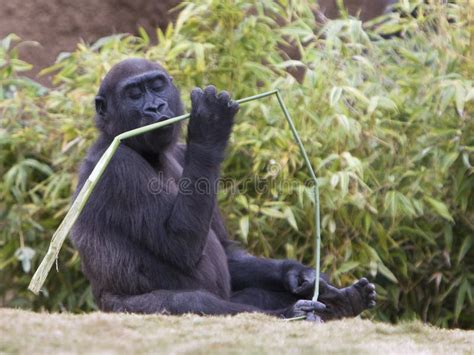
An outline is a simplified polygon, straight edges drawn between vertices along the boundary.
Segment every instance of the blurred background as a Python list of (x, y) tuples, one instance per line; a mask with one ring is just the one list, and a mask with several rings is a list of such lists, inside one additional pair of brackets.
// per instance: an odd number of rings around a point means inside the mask
[[(67, 0), (13, 0), (3, 3), (0, 14), (0, 37), (2, 38), (13, 32), (24, 39), (39, 42), (36, 47), (25, 47), (20, 50), (23, 59), (35, 66), (26, 74), (33, 77), (43, 83), (48, 83), (48, 77), (36, 77), (40, 69), (53, 64), (59, 53), (73, 50), (79, 41), (91, 43), (102, 37), (115, 33), (137, 33), (138, 27), (143, 27), (146, 31), (153, 32), (156, 27), (164, 28), (169, 22), (174, 20), (179, 10), (172, 11), (181, 2), (177, 0), (165, 0), (161, 1), (145, 0), (132, 1), (128, 0), (83, 0), (79, 1)], [(395, 0), (347, 0), (343, 3), (351, 16), (357, 16), (366, 21), (384, 13)], [(329, 18), (336, 18), (339, 14), (337, 0), (322, 0), (314, 3), (314, 9)]]
[[(280, 89), (318, 174), (321, 187), (322, 247), (322, 268), (339, 287), (367, 274), (376, 283), (380, 301), (375, 311), (364, 316), (389, 322), (417, 319), (444, 327), (474, 328), (474, 117), (474, 5), (469, 0), (331, 1), (250, 1), (202, 0), (190, 2), (141, 0), (82, 0), (13, 0), (2, 3), (0, 12), (0, 307), (18, 307), (37, 310), (82, 312), (96, 309), (88, 283), (81, 274), (79, 257), (68, 240), (61, 251), (56, 270), (52, 270), (39, 298), (27, 291), (28, 282), (47, 249), (51, 237), (67, 211), (76, 185), (78, 165), (97, 134), (93, 122), (93, 99), (103, 76), (118, 61), (133, 56), (158, 61), (172, 74), (189, 109), (188, 94), (193, 87), (212, 83), (238, 99), (276, 88)], [(269, 100), (244, 105), (238, 116), (223, 174), (234, 181), (234, 189), (222, 189), (218, 196), (230, 236), (258, 256), (298, 259), (312, 266), (313, 258), (314, 200), (302, 158), (276, 103)]]

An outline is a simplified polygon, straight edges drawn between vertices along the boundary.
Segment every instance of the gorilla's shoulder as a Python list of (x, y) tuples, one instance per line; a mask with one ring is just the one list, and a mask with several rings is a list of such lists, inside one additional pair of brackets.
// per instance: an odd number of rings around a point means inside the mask
[[(129, 180), (124, 178), (141, 173), (149, 173), (153, 170), (151, 167), (142, 156), (131, 148), (123, 144), (120, 144), (104, 171), (103, 176), (100, 180), (123, 178), (128, 181)], [(89, 150), (79, 169), (79, 188), (90, 175), (109, 145), (104, 143), (99, 138)]]

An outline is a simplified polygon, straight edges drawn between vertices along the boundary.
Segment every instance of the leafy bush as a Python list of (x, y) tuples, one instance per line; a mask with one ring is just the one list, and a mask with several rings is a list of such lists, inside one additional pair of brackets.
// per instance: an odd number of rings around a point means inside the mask
[[(445, 5), (424, 5), (421, 1), (403, 2), (398, 11), (376, 26), (351, 19), (334, 20), (318, 28), (307, 2), (257, 2), (204, 0), (184, 3), (176, 23), (157, 33), (158, 45), (153, 44), (143, 30), (140, 36), (117, 35), (101, 39), (91, 46), (81, 43), (73, 53), (62, 55), (47, 72), (54, 72), (55, 88), (48, 90), (18, 75), (28, 66), (18, 59), (16, 48), (9, 49), (13, 36), (3, 39), (0, 51), (0, 86), (2, 125), (0, 132), (0, 226), (1, 305), (77, 311), (95, 308), (88, 285), (80, 272), (78, 255), (68, 242), (61, 251), (57, 271), (50, 273), (43, 296), (35, 298), (25, 290), (32, 274), (47, 249), (50, 237), (66, 212), (77, 181), (76, 168), (97, 133), (93, 125), (93, 97), (104, 74), (115, 63), (131, 55), (162, 62), (181, 89), (186, 104), (191, 87), (212, 83), (239, 98), (276, 88), (280, 88), (320, 179), (323, 241), (322, 266), (336, 284), (344, 285), (367, 273), (375, 279), (380, 297), (375, 318), (393, 321), (417, 318), (442, 326), (473, 327), (474, 246), (473, 171), (474, 133), (474, 89), (470, 75), (474, 70), (472, 38), (462, 2)], [(242, 107), (223, 172), (235, 185), (221, 189), (219, 199), (231, 236), (257, 255), (296, 258), (311, 264), (313, 257), (313, 201), (304, 163), (275, 101), (256, 101)], [(300, 48), (301, 60), (290, 60), (280, 49), (284, 42)], [(306, 74), (301, 84), (284, 70), (297, 66), (305, 69)], [(396, 31), (400, 35), (385, 39), (381, 36)], [(410, 14), (417, 5), (417, 19)]]

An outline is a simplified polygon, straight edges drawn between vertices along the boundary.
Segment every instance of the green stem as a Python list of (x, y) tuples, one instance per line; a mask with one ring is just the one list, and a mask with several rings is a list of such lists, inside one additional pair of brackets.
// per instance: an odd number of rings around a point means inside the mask
[(300, 137), (295, 127), (290, 115), (284, 102), (279, 92), (277, 90), (276, 95), (279, 103), (289, 124), (294, 137), (298, 144), (311, 178), (313, 181), (314, 187), (313, 191), (315, 200), (315, 224), (316, 228), (315, 233), (315, 271), (316, 273), (314, 294), (312, 300), (317, 301), (319, 294), (320, 263), (320, 213), (319, 190), (318, 181)]

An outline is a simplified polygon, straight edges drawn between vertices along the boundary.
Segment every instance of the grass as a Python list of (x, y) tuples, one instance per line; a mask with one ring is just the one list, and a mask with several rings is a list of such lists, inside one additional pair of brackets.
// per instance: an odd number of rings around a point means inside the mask
[(416, 322), (403, 323), (396, 326), (359, 319), (330, 322), (323, 325), (317, 325), (306, 322), (290, 322), (254, 314), (243, 314), (232, 317), (203, 317), (188, 315), (179, 317), (158, 315), (147, 316), (128, 314), (107, 314), (98, 312), (80, 315), (52, 313), (39, 313), (5, 308), (0, 310), (0, 353), (130, 353), (190, 353), (194, 354), (225, 353), (316, 353), (320, 352), (343, 353), (451, 353), (474, 353), (474, 331), (446, 330)]

